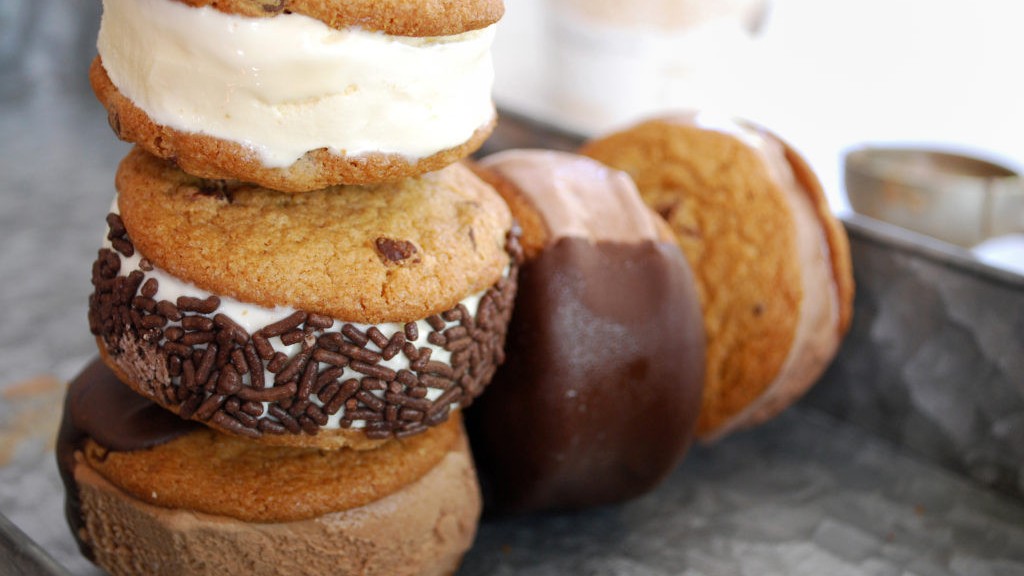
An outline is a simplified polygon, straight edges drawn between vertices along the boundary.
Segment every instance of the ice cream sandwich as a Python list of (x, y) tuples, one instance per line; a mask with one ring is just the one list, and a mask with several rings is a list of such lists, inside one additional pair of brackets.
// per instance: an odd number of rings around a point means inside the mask
[(248, 181), (281, 191), (300, 192), (338, 184), (361, 184), (395, 180), (435, 170), (469, 155), (489, 136), (496, 118), (490, 93), (494, 77), (490, 51), (495, 24), (504, 12), (501, 0), (346, 2), (338, 0), (105, 0), (97, 51), (90, 75), (94, 91), (107, 110), (111, 126), (119, 138), (139, 144), (152, 154), (175, 161), (185, 171), (201, 177)]

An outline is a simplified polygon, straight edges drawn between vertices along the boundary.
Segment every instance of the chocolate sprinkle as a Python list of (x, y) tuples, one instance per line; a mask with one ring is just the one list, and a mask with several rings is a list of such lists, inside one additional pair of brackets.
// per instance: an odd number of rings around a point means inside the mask
[(301, 326), (306, 321), (306, 312), (298, 311), (285, 318), (269, 325), (260, 330), (261, 334), (266, 337), (280, 336)]
[(196, 312), (203, 314), (211, 314), (219, 307), (220, 303), (219, 297), (212, 295), (205, 299), (195, 298), (197, 297), (180, 296), (176, 302), (178, 310)]
[[(326, 315), (299, 311), (250, 333), (221, 312), (219, 297), (180, 296), (175, 302), (155, 299), (159, 291), (158, 280), (145, 274), (154, 268), (146, 261), (146, 270), (123, 271), (120, 254), (129, 258), (136, 251), (119, 216), (108, 215), (110, 249), (100, 250), (93, 268), (93, 292), (89, 300), (89, 328), (104, 341), (108, 354), (124, 369), (140, 392), (186, 418), (202, 421), (227, 432), (256, 438), (264, 434), (314, 434), (335, 419), (341, 428), (361, 428), (368, 438), (407, 437), (445, 421), (454, 407), (467, 407), (482, 390), (504, 357), (503, 346), (515, 292), (517, 267), (522, 257), (516, 234), (509, 234), (506, 247), (511, 259), (510, 273), (482, 294), (474, 317), (463, 304), (425, 319), (425, 324), (407, 322), (389, 336), (380, 326), (361, 328), (349, 323), (337, 323)], [(409, 258), (416, 247), (382, 238), (377, 244), (383, 253)], [(428, 342), (452, 352), (449, 363), (434, 360)], [(302, 349), (290, 356), (274, 348), (272, 337)], [(399, 356), (408, 361), (408, 368), (391, 368)]]

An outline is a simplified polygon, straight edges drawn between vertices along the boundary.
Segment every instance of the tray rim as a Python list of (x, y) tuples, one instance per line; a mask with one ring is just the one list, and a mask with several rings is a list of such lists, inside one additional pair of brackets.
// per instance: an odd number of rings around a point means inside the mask
[(30, 576), (42, 575), (57, 576), (70, 576), (70, 573), (36, 542), (30, 538), (16, 525), (7, 518), (4, 514), (0, 512), (0, 560), (8, 562), (6, 569), (10, 568), (11, 572), (4, 571), (5, 574), (16, 574)]

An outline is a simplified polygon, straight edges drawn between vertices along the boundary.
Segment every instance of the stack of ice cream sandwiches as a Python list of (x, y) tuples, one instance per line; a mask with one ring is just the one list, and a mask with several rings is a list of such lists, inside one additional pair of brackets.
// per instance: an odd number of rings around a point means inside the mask
[(576, 153), (513, 149), (466, 162), (496, 125), (489, 47), (503, 8), (500, 0), (107, 0), (90, 80), (117, 136), (136, 144), (117, 170), (115, 198), (93, 272), (88, 320), (101, 354), (69, 387), (58, 449), (70, 523), (84, 553), (113, 574), (450, 574), (472, 543), (482, 508), (511, 513), (579, 509), (621, 502), (649, 492), (676, 469), (695, 438), (712, 441), (767, 420), (792, 403), (821, 375), (849, 327), (853, 287), (847, 242), (811, 170), (787, 143), (757, 126), (686, 113), (659, 118), (590, 141)]
[(67, 517), (85, 555), (113, 574), (447, 574), (455, 570), (474, 536), (481, 507), (480, 492), (461, 419), (463, 410), (481, 393), (504, 358), (505, 336), (515, 294), (520, 250), (511, 211), (495, 189), (459, 161), (480, 146), (495, 125), (489, 45), (503, 8), (500, 0), (425, 1), (237, 0), (106, 0), (91, 81), (118, 137), (137, 144), (116, 171), (117, 194), (107, 217), (107, 232), (92, 270), (89, 322), (100, 356), (69, 385), (57, 456), (67, 490)]

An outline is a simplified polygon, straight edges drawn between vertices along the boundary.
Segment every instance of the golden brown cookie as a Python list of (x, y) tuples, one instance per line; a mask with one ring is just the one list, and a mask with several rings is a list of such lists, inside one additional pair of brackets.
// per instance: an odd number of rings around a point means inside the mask
[(290, 195), (235, 182), (201, 180), (137, 149), (124, 160), (117, 176), (117, 210), (108, 217), (109, 233), (93, 269), (94, 292), (90, 299), (90, 326), (108, 363), (138, 392), (186, 418), (196, 419), (218, 429), (276, 443), (331, 447), (417, 433), (444, 420), (451, 410), (468, 404), (482, 389), (503, 359), (503, 342), (514, 296), (518, 247), (509, 211), (496, 192), (461, 164), (389, 185), (327, 189), (302, 195)]
[(378, 186), (340, 187), (294, 196), (238, 182), (209, 181), (194, 177), (137, 149), (126, 156), (117, 173), (118, 209), (131, 240), (152, 264), (207, 291), (266, 306), (290, 306), (355, 322), (411, 321), (447, 310), (466, 297), (496, 283), (510, 262), (505, 243), (512, 224), (510, 213), (493, 189), (459, 164), (415, 178)]
[(485, 27), (497, 22), (504, 13), (503, 0), (310, 0), (176, 0), (185, 4), (196, 7), (209, 6), (226, 13), (252, 17), (270, 17), (283, 13), (293, 13), (302, 14), (322, 21), (334, 28), (359, 27), (398, 36), (439, 36), (456, 34)]
[(524, 263), (519, 275), (519, 289), (508, 339), (508, 360), (467, 416), (489, 507), (500, 512), (577, 509), (627, 500), (651, 490), (682, 460), (691, 442), (701, 402), (705, 350), (702, 318), (693, 274), (666, 225), (643, 203), (629, 176), (581, 155), (543, 150), (510, 150), (482, 158), (479, 169), (490, 178), (523, 225)]
[(138, 144), (154, 155), (172, 160), (188, 173), (207, 178), (236, 179), (254, 182), (273, 189), (288, 192), (303, 192), (340, 184), (369, 184), (392, 181), (437, 170), (468, 156), (478, 149), (492, 132), (497, 120), (493, 114), (477, 127), (467, 139), (454, 146), (438, 150), (424, 157), (410, 157), (400, 153), (370, 152), (353, 155), (337, 154), (325, 148), (311, 149), (286, 167), (268, 166), (252, 148), (242, 143), (196, 131), (178, 129), (158, 123), (119, 91), (104, 70), (101, 59), (97, 57), (90, 68), (90, 80), (97, 97), (107, 110), (110, 126), (120, 139)]
[(789, 405), (815, 382), (831, 360), (851, 321), (853, 285), (849, 249), (844, 230), (830, 211), (818, 180), (794, 150), (769, 132), (746, 123), (715, 123), (700, 115), (683, 114), (645, 122), (584, 144), (581, 152), (632, 175), (645, 201), (668, 221), (698, 278), (708, 341), (706, 386), (698, 433), (707, 440), (765, 420)]
[(322, 573), (427, 574), (452, 573), (472, 541), (480, 509), (479, 491), (460, 418), (456, 417), (429, 432), (368, 451), (279, 448), (221, 434), (177, 418), (129, 391), (102, 362), (94, 362), (70, 385), (58, 445), (58, 460), (67, 491), (68, 519), (85, 554), (113, 574), (267, 574)]

